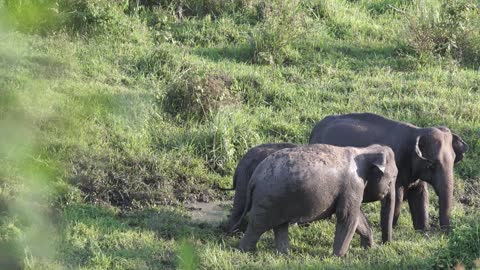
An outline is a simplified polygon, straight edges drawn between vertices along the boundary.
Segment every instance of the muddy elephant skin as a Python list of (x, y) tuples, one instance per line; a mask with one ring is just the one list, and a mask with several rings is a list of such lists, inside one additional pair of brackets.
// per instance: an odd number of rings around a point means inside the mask
[[(248, 151), (240, 161), (235, 172), (233, 188), (229, 189), (223, 188), (219, 188), (222, 190), (235, 190), (234, 202), (226, 230), (227, 233), (234, 233), (233, 227), (244, 211), (246, 196), (247, 185), (253, 172), (260, 162), (264, 160), (269, 155), (281, 149), (297, 147), (299, 145), (288, 143), (269, 143), (259, 145), (252, 148)], [(394, 203), (394, 193), (389, 192), (382, 202), (382, 210), (385, 214), (381, 218), (382, 239), (383, 243), (392, 241), (392, 225), (393, 213), (390, 209)], [(362, 203), (366, 203), (379, 200), (375, 196), (378, 192), (367, 184), (364, 193), (364, 197)], [(369, 248), (374, 244), (373, 233), (370, 226), (364, 234), (368, 237), (361, 237), (361, 243), (364, 248)], [(243, 232), (246, 230), (247, 221), (244, 219), (237, 229)], [(363, 212), (361, 214), (366, 223), (369, 223)], [(396, 183), (392, 183), (390, 188), (394, 188)], [(301, 223), (302, 226), (306, 226), (310, 223)]]
[[(245, 202), (247, 196), (246, 193), (247, 188), (250, 178), (258, 164), (262, 161), (269, 155), (279, 150), (287, 148), (292, 148), (298, 146), (298, 145), (290, 143), (269, 143), (256, 146), (250, 149), (242, 158), (239, 162), (233, 177), (233, 188), (230, 189), (226, 188), (219, 188), (222, 190), (235, 190), (233, 205), (230, 215), (226, 231), (231, 232), (234, 225), (242, 214), (244, 210)], [(242, 231), (246, 230), (244, 224), (238, 227)]]
[(333, 248), (335, 256), (343, 256), (346, 252), (356, 229), (364, 239), (368, 237), (369, 227), (360, 210), (366, 185), (370, 185), (371, 193), (367, 195), (372, 199), (381, 200), (394, 189), (390, 188), (395, 180), (397, 173), (394, 154), (390, 147), (375, 145), (363, 148), (345, 147), (338, 147), (329, 145), (315, 144), (279, 150), (265, 158), (256, 168), (248, 184), (246, 204), (242, 215), (234, 226), (234, 228), (240, 224), (242, 218), (248, 213), (249, 219), (247, 230), (240, 243), (240, 249), (244, 251), (255, 250), (257, 242), (262, 234), (269, 229), (274, 229), (276, 247), (279, 252), (286, 253), (289, 247), (288, 228), (290, 223), (299, 223), (310, 222), (336, 215), (337, 221)]

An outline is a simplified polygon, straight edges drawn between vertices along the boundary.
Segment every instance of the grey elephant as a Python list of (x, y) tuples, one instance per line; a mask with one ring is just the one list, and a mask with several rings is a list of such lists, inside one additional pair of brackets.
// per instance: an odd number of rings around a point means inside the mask
[[(234, 200), (227, 227), (227, 231), (231, 232), (233, 231), (233, 227), (243, 213), (246, 197), (247, 197), (246, 192), (250, 178), (258, 164), (262, 161), (269, 155), (281, 149), (297, 147), (298, 145), (290, 143), (269, 143), (258, 145), (250, 149), (242, 158), (239, 162), (233, 177), (233, 188), (218, 188), (222, 190), (235, 190)], [(246, 230), (244, 224), (238, 227), (242, 231)]]
[[(250, 149), (240, 160), (235, 172), (233, 179), (233, 188), (218, 188), (222, 190), (235, 190), (234, 201), (226, 231), (232, 233), (237, 229), (244, 232), (246, 228), (246, 221), (244, 218), (240, 224), (236, 229), (234, 227), (244, 210), (248, 183), (256, 167), (262, 161), (269, 155), (281, 149), (297, 147), (298, 145), (290, 143), (269, 143), (256, 146)], [(395, 195), (389, 192), (382, 201), (381, 227), (382, 231), (382, 242), (392, 241), (392, 229), (393, 211), (389, 211), (394, 204)], [(373, 243), (373, 233), (370, 227), (362, 234), (358, 230), (357, 232), (361, 237), (361, 243), (364, 248), (372, 247)], [(362, 203), (366, 203), (376, 201), (375, 193), (375, 189), (370, 190), (370, 185), (367, 184), (364, 193), (364, 197)], [(368, 222), (363, 212), (361, 214), (366, 223)], [(392, 183), (390, 188), (394, 191), (395, 183)], [(309, 223), (302, 223), (303, 226)]]
[(403, 200), (407, 199), (409, 204), (414, 228), (418, 230), (425, 230), (429, 229), (428, 204), (428, 192), (426, 183), (431, 184), (439, 198), (439, 208), (440, 224), (442, 228), (448, 228), (450, 224), (450, 217), (453, 195), (453, 165), (462, 160), (469, 147), (461, 137), (453, 133), (446, 127), (441, 126), (437, 127), (420, 128), (411, 124), (392, 120), (372, 113), (353, 113), (351, 114), (328, 116), (316, 124), (310, 136), (309, 143), (325, 143), (340, 146), (350, 146), (361, 147), (376, 143), (389, 146), (393, 149), (399, 173), (396, 182), (396, 194), (394, 220), (394, 226), (397, 222)]
[(265, 158), (256, 168), (248, 184), (246, 204), (242, 215), (234, 226), (234, 228), (240, 225), (242, 219), (249, 213), (249, 220), (246, 232), (240, 242), (240, 250), (247, 251), (255, 249), (256, 244), (263, 233), (270, 229), (274, 230), (276, 247), (279, 252), (287, 253), (289, 248), (288, 229), (290, 223), (304, 223), (330, 217), (334, 213), (337, 219), (333, 250), (335, 255), (343, 256), (346, 252), (355, 231), (359, 232), (364, 239), (369, 237), (370, 228), (360, 209), (366, 185), (370, 185), (370, 199), (381, 200), (392, 190), (391, 186), (397, 175), (394, 153), (389, 147), (376, 145), (363, 148), (341, 147), (319, 144), (315, 144), (279, 150)]

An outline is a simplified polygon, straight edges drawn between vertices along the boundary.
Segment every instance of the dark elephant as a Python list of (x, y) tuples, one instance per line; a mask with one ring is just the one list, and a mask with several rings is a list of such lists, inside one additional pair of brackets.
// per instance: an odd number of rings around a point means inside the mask
[[(248, 184), (246, 204), (242, 215), (233, 228), (239, 225), (244, 216), (249, 212), (249, 221), (247, 230), (240, 243), (240, 250), (247, 251), (255, 249), (256, 244), (263, 233), (270, 229), (274, 230), (276, 247), (279, 252), (286, 253), (289, 247), (288, 230), (289, 224), (310, 222), (320, 219), (327, 218), (335, 213), (337, 222), (333, 249), (336, 256), (343, 256), (347, 251), (355, 231), (359, 232), (363, 238), (369, 238), (370, 228), (359, 207), (367, 195), (370, 199), (380, 200), (394, 190), (394, 183), (397, 173), (393, 151), (388, 146), (373, 145), (364, 148), (342, 147), (320, 144), (315, 144), (279, 150), (265, 158), (256, 168)], [(370, 194), (364, 194), (367, 184), (370, 188)], [(392, 201), (391, 213), (394, 210)]]
[[(262, 161), (269, 155), (281, 149), (297, 147), (297, 144), (287, 143), (269, 143), (256, 146), (250, 149), (242, 158), (239, 162), (233, 177), (233, 188), (218, 188), (222, 190), (235, 190), (234, 200), (227, 227), (227, 231), (232, 231), (232, 228), (242, 214), (244, 209), (246, 197), (247, 197), (246, 192), (250, 178), (258, 164)], [(245, 227), (244, 224), (238, 228), (244, 232)]]
[(400, 212), (402, 201), (407, 198), (409, 204), (414, 227), (418, 230), (427, 230), (429, 226), (428, 209), (428, 192), (426, 183), (431, 184), (439, 198), (439, 208), (440, 224), (442, 228), (448, 228), (450, 224), (450, 214), (453, 196), (453, 165), (463, 159), (465, 153), (468, 149), (468, 145), (457, 135), (453, 133), (446, 127), (441, 126), (437, 127), (420, 128), (411, 124), (392, 120), (370, 113), (354, 113), (350, 114), (329, 116), (319, 122), (314, 128), (310, 136), (309, 143), (325, 143), (340, 146), (351, 146), (360, 147), (375, 144), (387, 145), (392, 148), (395, 154), (396, 162), (399, 171), (396, 183), (396, 198), (394, 226), (397, 222)]

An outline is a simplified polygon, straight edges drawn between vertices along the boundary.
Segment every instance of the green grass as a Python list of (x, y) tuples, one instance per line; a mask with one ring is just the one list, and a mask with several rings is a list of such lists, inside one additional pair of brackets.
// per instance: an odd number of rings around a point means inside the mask
[[(383, 1), (307, 0), (294, 3), (296, 10), (282, 9), (245, 0), (194, 2), (160, 1), (162, 5), (149, 7), (123, 2), (78, 0), (74, 1), (47, 1), (40, 7), (31, 1), (0, 1), (0, 251), (0, 268), (11, 268), (20, 265), (27, 269), (215, 269), (344, 269), (397, 269), (450, 268), (459, 263), (472, 268), (474, 257), (480, 258), (478, 242), (479, 180), (480, 81), (478, 33), (472, 31), (466, 40), (446, 40), (462, 46), (462, 54), (421, 51), (406, 39), (414, 25), (418, 7), (410, 1)], [(470, 147), (467, 157), (455, 167), (456, 183), (453, 221), (457, 229), (451, 237), (439, 232), (436, 196), (432, 190), (430, 211), (435, 228), (426, 235), (412, 230), (408, 207), (404, 207), (398, 228), (394, 230), (395, 242), (363, 251), (356, 235), (346, 258), (332, 257), (334, 220), (320, 221), (307, 228), (292, 227), (290, 234), (292, 249), (288, 256), (275, 254), (271, 232), (262, 237), (256, 253), (241, 253), (237, 249), (240, 236), (224, 236), (219, 228), (191, 221), (183, 204), (188, 201), (231, 199), (233, 194), (214, 190), (213, 185), (230, 186), (236, 163), (251, 146), (267, 142), (286, 142), (305, 143), (313, 125), (327, 115), (363, 111), (373, 112), (421, 126), (445, 125), (463, 137)], [(379, 204), (363, 206), (374, 227), (377, 244), (379, 239)], [(182, 3), (192, 4), (181, 19), (174, 14)], [(428, 7), (439, 10), (442, 1), (425, 1)], [(186, 106), (172, 106), (170, 100), (187, 99)], [(479, 20), (474, 18), (464, 21), (470, 26), (478, 25)], [(285, 16), (284, 22), (271, 14)]]

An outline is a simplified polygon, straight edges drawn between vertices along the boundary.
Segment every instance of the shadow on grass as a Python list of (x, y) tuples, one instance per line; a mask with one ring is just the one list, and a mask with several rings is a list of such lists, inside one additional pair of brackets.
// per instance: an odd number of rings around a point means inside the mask
[(32, 75), (37, 76), (41, 78), (52, 79), (60, 78), (66, 75), (70, 68), (69, 64), (59, 60), (54, 57), (43, 55), (21, 56), (15, 55), (8, 52), (0, 52), (0, 63), (3, 63), (12, 70), (17, 69), (24, 70), (28, 70)]
[(382, 68), (389, 67), (396, 71), (409, 71), (416, 68), (415, 57), (408, 57), (407, 49), (400, 46), (388, 45), (366, 45), (342, 42), (329, 42), (317, 45), (312, 48), (304, 48), (307, 55), (311, 54), (312, 58), (305, 58), (306, 63), (317, 62), (330, 63), (350, 69), (355, 70), (361, 70), (375, 68)]
[(191, 239), (202, 242), (218, 241), (221, 234), (219, 229), (207, 224), (195, 223), (185, 214), (180, 211), (170, 207), (140, 209), (122, 212), (112, 207), (87, 204), (76, 204), (66, 208), (64, 214), (62, 241), (62, 258), (67, 265), (71, 266), (88, 265), (94, 262), (94, 266), (102, 265), (97, 261), (101, 256), (103, 261), (111, 261), (108, 267), (119, 268), (115, 261), (121, 261), (121, 266), (127, 268), (129, 264), (137, 269), (173, 269), (176, 264), (176, 251), (183, 239)]
[(26, 57), (27, 63), (26, 61), (25, 66), (33, 67), (35, 73), (41, 74), (47, 78), (59, 78), (65, 76), (69, 69), (69, 65), (54, 58), (49, 56), (32, 56)]
[[(352, 43), (331, 41), (313, 46), (309, 45), (305, 46), (301, 45), (299, 49), (301, 53), (304, 65), (311, 67), (312, 63), (331, 63), (337, 66), (343, 66), (348, 69), (358, 70), (389, 67), (396, 71), (410, 71), (415, 69), (417, 65), (415, 57), (411, 55), (407, 48), (391, 45), (364, 45)], [(235, 63), (252, 64), (252, 57), (253, 53), (252, 48), (247, 44), (233, 47), (207, 48), (198, 48), (194, 49), (193, 53), (199, 56), (216, 62), (225, 61), (230, 61)]]
[(124, 214), (124, 218), (127, 218), (129, 226), (138, 226), (142, 228), (154, 231), (158, 237), (167, 240), (188, 238), (193, 237), (200, 240), (213, 240), (221, 235), (221, 229), (217, 226), (202, 222), (194, 222), (189, 216), (174, 209), (161, 208), (159, 209), (152, 208), (148, 209), (128, 212)]
[[(430, 268), (435, 255), (435, 250), (442, 246), (439, 237), (432, 237), (433, 242), (409, 229), (396, 228), (402, 239), (387, 245), (380, 245), (367, 251), (360, 248), (357, 236), (345, 258), (331, 257), (331, 249), (335, 225), (330, 221), (320, 221), (312, 226), (305, 228), (293, 227), (290, 234), (292, 242), (292, 253), (287, 261), (275, 253), (272, 232), (266, 233), (259, 242), (258, 251), (251, 254), (239, 254), (233, 251), (239, 243), (237, 237), (224, 237), (220, 229), (208, 224), (194, 222), (182, 211), (172, 207), (148, 208), (122, 212), (115, 208), (88, 204), (75, 204), (65, 208), (63, 242), (61, 255), (66, 264), (73, 267), (83, 266), (94, 267), (107, 264), (107, 269), (174, 269), (177, 265), (178, 253), (183, 243), (191, 243), (190, 248), (195, 247), (191, 253), (201, 254), (203, 263), (210, 264), (206, 257), (217, 249), (233, 259), (238, 256), (250, 258), (242, 263), (242, 267), (250, 269), (417, 269)], [(267, 263), (273, 255), (275, 262)]]
[(22, 269), (21, 260), (21, 251), (15, 243), (12, 243), (8, 241), (1, 241), (0, 239), (0, 269), (9, 269), (11, 270)]
[(252, 57), (253, 53), (251, 47), (247, 45), (239, 45), (241, 46), (231, 47), (209, 48), (196, 48), (193, 52), (194, 54), (207, 59), (218, 62), (221, 61), (229, 61), (237, 63), (251, 64)]

